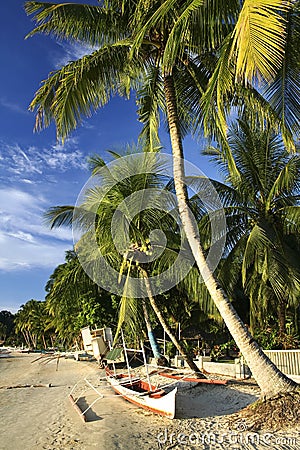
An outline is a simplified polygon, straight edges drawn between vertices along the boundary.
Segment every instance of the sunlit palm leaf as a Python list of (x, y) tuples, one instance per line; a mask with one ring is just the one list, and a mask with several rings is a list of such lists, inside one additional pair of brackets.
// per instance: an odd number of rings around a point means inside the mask
[(286, 206), (281, 210), (279, 211), (280, 215), (281, 213), (285, 219), (284, 222), (284, 229), (287, 234), (292, 234), (298, 236), (300, 236), (300, 206)]
[(122, 15), (114, 11), (97, 6), (84, 4), (68, 3), (57, 4), (42, 2), (29, 1), (25, 3), (25, 10), (28, 15), (32, 15), (38, 26), (26, 36), (29, 37), (39, 33), (52, 35), (60, 39), (67, 39), (71, 41), (77, 41), (93, 47), (102, 45), (106, 42), (111, 42), (123, 32), (125, 36), (127, 25), (122, 19)]
[(285, 56), (281, 67), (273, 83), (265, 87), (264, 94), (282, 121), (291, 132), (295, 133), (299, 133), (300, 113), (300, 106), (298, 100), (300, 96), (299, 68), (300, 52), (299, 42), (300, 34), (299, 6), (296, 1), (294, 8), (287, 15), (287, 32), (285, 48)]
[(161, 146), (158, 132), (160, 123), (159, 110), (164, 105), (164, 100), (161, 77), (159, 68), (153, 67), (148, 69), (148, 73), (144, 81), (143, 87), (138, 92), (138, 97), (137, 101), (139, 109), (138, 110), (139, 119), (144, 125), (142, 132), (140, 134), (140, 139), (146, 143), (150, 151), (157, 151)]
[(261, 0), (253, 2), (253, 0), (245, 0), (233, 33), (233, 39), (231, 56), (236, 59), (236, 79), (244, 81), (245, 84), (257, 77), (262, 77), (267, 80), (272, 80), (275, 76), (281, 66), (284, 56), (286, 33), (286, 24), (282, 14), (283, 10), (287, 11), (292, 5), (292, 1), (283, 2), (280, 0)]
[(270, 190), (268, 198), (267, 207), (271, 207), (271, 203), (275, 201), (277, 196), (283, 196), (289, 193), (299, 189), (300, 185), (300, 156), (296, 155), (298, 156), (291, 157), (287, 163), (282, 169), (279, 173)]

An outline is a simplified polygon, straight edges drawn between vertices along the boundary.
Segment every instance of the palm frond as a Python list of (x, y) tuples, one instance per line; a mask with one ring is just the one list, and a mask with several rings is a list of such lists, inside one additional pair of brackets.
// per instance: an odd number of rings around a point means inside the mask
[(32, 15), (37, 27), (30, 32), (26, 37), (27, 38), (39, 33), (55, 36), (58, 39), (65, 39), (82, 43), (90, 46), (91, 48), (114, 42), (120, 35), (124, 37), (128, 31), (127, 24), (123, 17), (117, 9), (101, 6), (95, 6), (86, 4), (66, 3), (58, 4), (43, 2), (29, 1), (25, 3), (25, 10), (28, 15)]
[(106, 164), (104, 160), (100, 157), (101, 156), (96, 154), (88, 158), (88, 164), (90, 169), (92, 173), (92, 175), (96, 175), (100, 169), (101, 171), (105, 166)]
[(299, 188), (300, 184), (300, 179), (299, 175), (300, 171), (300, 156), (296, 155), (289, 159), (287, 163), (280, 171), (272, 187), (269, 192), (267, 203), (267, 208), (270, 208), (276, 197), (281, 196), (281, 197)]
[[(274, 133), (281, 133), (284, 142), (286, 147), (289, 151), (294, 152), (295, 150), (294, 132), (289, 125), (280, 111), (266, 95), (266, 92), (264, 95), (252, 86), (236, 85), (234, 96), (232, 101), (233, 111), (236, 111), (237, 116), (249, 124), (249, 128), (258, 128), (265, 131), (268, 127), (274, 130)], [(265, 89), (260, 86), (258, 87), (262, 92)]]
[(192, 0), (185, 3), (184, 10), (179, 12), (179, 16), (175, 20), (175, 22), (169, 35), (164, 51), (162, 65), (162, 69), (164, 73), (170, 73), (171, 69), (174, 65), (176, 59), (182, 55), (184, 51), (184, 47), (181, 45), (189, 41), (188, 34), (189, 36), (189, 31), (187, 28), (187, 24), (189, 24), (193, 13), (194, 12), (205, 3), (205, 0)]
[(138, 25), (131, 53), (132, 56), (138, 53), (142, 45), (145, 38), (148, 34), (151, 29), (155, 29), (162, 17), (169, 13), (172, 9), (174, 15), (174, 7), (176, 7), (177, 0), (169, 0), (162, 2), (147, 2), (140, 0), (137, 5), (135, 13), (135, 24)]
[(251, 0), (245, 0), (233, 33), (233, 38), (231, 56), (236, 62), (236, 79), (242, 81), (245, 85), (255, 79), (261, 77), (269, 81), (273, 79), (281, 66), (283, 60), (284, 54), (286, 35), (286, 23), (282, 13), (287, 11), (292, 7), (293, 1), (288, 1), (283, 3), (281, 0), (274, 0), (271, 2), (267, 0), (261, 0), (255, 3)]
[(206, 89), (210, 75), (210, 71), (211, 67), (214, 63), (214, 56), (207, 54), (201, 58), (197, 57), (192, 58), (185, 52), (181, 61), (177, 63), (177, 66), (173, 68), (173, 76), (176, 92), (176, 98), (179, 118), (180, 128), (183, 137), (187, 134), (191, 132), (195, 134), (200, 131), (202, 134), (202, 130), (198, 118), (202, 113), (200, 99)]
[(285, 53), (280, 70), (278, 72), (276, 77), (272, 83), (264, 87), (263, 92), (274, 110), (291, 133), (299, 133), (300, 113), (300, 106), (298, 100), (300, 96), (299, 69), (300, 49), (299, 45), (300, 29), (299, 11), (296, 2), (292, 10), (288, 12), (286, 17), (287, 27), (287, 31), (285, 47)]
[(226, 116), (230, 111), (229, 104), (227, 99), (232, 96), (233, 86), (233, 72), (230, 64), (229, 55), (231, 43), (231, 38), (229, 35), (224, 41), (222, 46), (217, 64), (208, 84), (207, 90), (201, 98), (200, 105), (202, 110), (201, 123), (203, 124), (205, 133), (213, 137), (219, 142), (222, 147), (224, 156), (226, 159), (231, 169), (231, 172), (238, 182), (240, 175), (238, 171), (227, 140), (227, 127)]
[(265, 247), (269, 247), (272, 246), (272, 242), (268, 238), (265, 232), (262, 228), (257, 225), (255, 225), (252, 229), (248, 237), (243, 261), (242, 270), (242, 275), (243, 283), (245, 284), (247, 277), (247, 269), (254, 263), (257, 258), (256, 254), (261, 255), (264, 251)]
[(136, 298), (130, 296), (130, 285), (129, 281), (130, 273), (130, 266), (128, 268), (126, 279), (124, 287), (123, 295), (120, 302), (120, 303), (117, 328), (115, 334), (114, 340), (114, 344), (116, 343), (120, 332), (122, 327), (125, 322), (134, 330), (136, 327), (137, 323), (139, 323), (140, 319), (138, 312), (138, 307), (141, 302)]
[(300, 235), (300, 206), (286, 206), (279, 210), (279, 214), (284, 218), (284, 229), (285, 233), (289, 235), (290, 234), (298, 236)]
[(56, 227), (65, 226), (72, 226), (73, 220), (73, 216), (75, 207), (73, 206), (57, 206), (49, 209), (44, 215), (44, 219), (46, 224), (50, 226), (51, 229)]
[(160, 126), (159, 109), (164, 105), (164, 99), (159, 67), (148, 67), (146, 78), (145, 76), (143, 86), (138, 92), (137, 96), (138, 114), (140, 122), (144, 124), (142, 131), (140, 134), (139, 139), (145, 143), (149, 151), (157, 151), (161, 146), (159, 135), (159, 124)]
[[(220, 50), (217, 64), (209, 82), (206, 92), (201, 98), (202, 116), (201, 120), (204, 126), (204, 129), (208, 132), (210, 126), (212, 125), (210, 119), (216, 121), (216, 108), (217, 110), (217, 116), (220, 116), (217, 122), (219, 129), (223, 135), (226, 135), (227, 126), (225, 116), (225, 98), (229, 96), (233, 89), (233, 70), (229, 58), (231, 43), (231, 38), (229, 35), (224, 41)], [(214, 117), (210, 117), (212, 113)]]
[(62, 69), (50, 74), (36, 94), (30, 105), (30, 109), (37, 112), (35, 129), (39, 130), (50, 125), (51, 120), (55, 121), (58, 136), (64, 138), (75, 128), (80, 124), (83, 116), (89, 117), (92, 112), (108, 103), (110, 97), (116, 94), (127, 95), (127, 89), (126, 84), (130, 77), (130, 71), (127, 66), (130, 43), (126, 40), (110, 46), (106, 46), (94, 52), (66, 65)]

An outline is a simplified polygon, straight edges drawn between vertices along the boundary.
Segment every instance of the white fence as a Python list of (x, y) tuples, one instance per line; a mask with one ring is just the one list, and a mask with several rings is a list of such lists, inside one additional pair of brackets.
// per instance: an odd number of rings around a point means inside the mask
[[(216, 362), (212, 362), (210, 357), (199, 356), (197, 360), (194, 360), (194, 362), (200, 370), (204, 370), (209, 373), (228, 376), (233, 378), (242, 379), (247, 378), (250, 374), (249, 368), (245, 365), (243, 360), (240, 358), (236, 358), (232, 363)], [(180, 368), (182, 367), (189, 368), (186, 362), (182, 356), (177, 355), (174, 359), (171, 360), (172, 365)]]
[(300, 349), (295, 350), (264, 350), (264, 352), (269, 358), (278, 368), (282, 372), (287, 375), (295, 375), (300, 376)]
[[(300, 349), (295, 350), (264, 350), (264, 352), (270, 359), (284, 374), (289, 375), (298, 382), (300, 382)], [(243, 358), (235, 360), (235, 364), (231, 364), (210, 362), (210, 357), (199, 357), (198, 361), (194, 361), (201, 370), (204, 369), (208, 372), (230, 376), (238, 378), (246, 378), (250, 373), (248, 368), (244, 363)], [(188, 367), (187, 365), (181, 356), (176, 356), (172, 362), (177, 367)]]

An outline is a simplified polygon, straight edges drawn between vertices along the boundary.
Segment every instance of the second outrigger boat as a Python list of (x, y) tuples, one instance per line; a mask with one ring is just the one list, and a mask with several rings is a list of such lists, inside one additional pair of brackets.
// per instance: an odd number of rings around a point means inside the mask
[(227, 380), (221, 379), (199, 378), (192, 377), (185, 373), (172, 373), (169, 368), (164, 371), (160, 371), (159, 374), (161, 376), (166, 377), (171, 379), (185, 382), (196, 383), (212, 384), (219, 385), (225, 385), (227, 384)]

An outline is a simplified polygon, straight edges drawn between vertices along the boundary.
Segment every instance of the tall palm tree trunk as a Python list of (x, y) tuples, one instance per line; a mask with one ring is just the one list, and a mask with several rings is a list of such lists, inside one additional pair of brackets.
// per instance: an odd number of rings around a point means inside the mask
[(44, 333), (42, 333), (42, 339), (45, 351), (47, 348), (47, 346)]
[(27, 334), (27, 331), (22, 331), (23, 336), (26, 344), (29, 349), (31, 347), (29, 338)]
[(152, 351), (155, 359), (158, 360), (162, 357), (161, 356), (160, 349), (153, 331), (151, 323), (149, 317), (147, 307), (144, 300), (142, 300), (142, 304), (143, 308), (145, 322), (146, 324), (147, 332), (151, 348)]
[(165, 332), (169, 337), (173, 343), (176, 348), (187, 363), (190, 368), (193, 372), (198, 378), (206, 378), (194, 362), (191, 356), (189, 356), (184, 348), (177, 339), (166, 322), (160, 310), (152, 293), (152, 289), (150, 281), (147, 273), (145, 269), (140, 269), (141, 273), (142, 273), (146, 288), (148, 297), (151, 305), (159, 321)]
[(35, 350), (36, 346), (36, 335), (31, 333), (32, 332), (28, 331), (29, 337), (32, 344), (32, 346)]
[(167, 110), (167, 114), (173, 155), (173, 167), (175, 187), (181, 221), (196, 262), (208, 290), (232, 336), (246, 360), (249, 367), (262, 392), (262, 396), (266, 397), (270, 397), (282, 392), (292, 391), (299, 387), (296, 383), (287, 377), (281, 372), (277, 368), (262, 351), (249, 332), (239, 317), (225, 293), (219, 285), (216, 279), (207, 264), (203, 253), (199, 237), (198, 232), (195, 228), (188, 205), (188, 199), (185, 181), (185, 177), (182, 140), (179, 125), (179, 120), (174, 82), (172, 74), (169, 74), (164, 77), (164, 86)]

